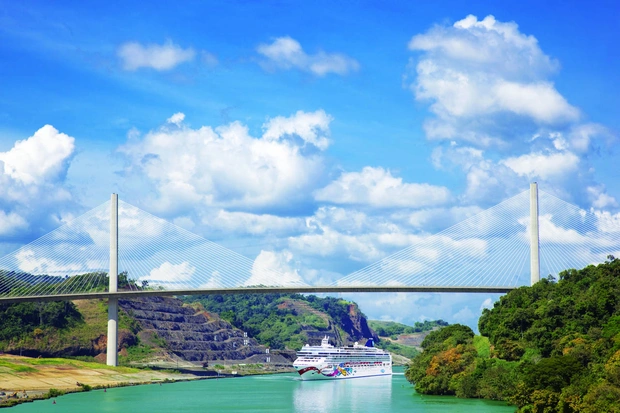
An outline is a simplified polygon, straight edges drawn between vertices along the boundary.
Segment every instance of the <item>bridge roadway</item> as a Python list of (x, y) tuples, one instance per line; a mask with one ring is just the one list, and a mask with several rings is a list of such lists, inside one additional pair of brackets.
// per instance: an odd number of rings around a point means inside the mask
[(453, 293), (506, 293), (519, 287), (496, 286), (488, 287), (454, 286), (445, 287), (429, 286), (305, 286), (301, 287), (246, 287), (211, 289), (189, 290), (161, 290), (119, 291), (114, 293), (106, 292), (78, 293), (51, 295), (11, 297), (12, 296), (0, 297), (0, 304), (9, 303), (45, 301), (66, 301), (84, 299), (115, 298), (124, 299), (146, 296), (170, 296), (193, 295), (226, 294), (250, 294), (273, 293), (359, 293), (402, 292)]

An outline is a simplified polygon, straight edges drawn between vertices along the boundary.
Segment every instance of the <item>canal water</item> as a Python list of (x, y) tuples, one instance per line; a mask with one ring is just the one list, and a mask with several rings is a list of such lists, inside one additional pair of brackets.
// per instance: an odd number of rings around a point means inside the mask
[(427, 396), (416, 394), (411, 384), (407, 382), (401, 371), (397, 371), (393, 376), (329, 381), (301, 381), (296, 374), (283, 374), (207, 380), (126, 387), (71, 394), (56, 398), (54, 404), (52, 399), (19, 405), (8, 410), (15, 413), (36, 412), (90, 413), (109, 412), (137, 413), (208, 412), (305, 412), (327, 413), (340, 412), (409, 412), (425, 413), (444, 412), (473, 412), (477, 413), (514, 412), (516, 408), (497, 402), (460, 399), (444, 396)]

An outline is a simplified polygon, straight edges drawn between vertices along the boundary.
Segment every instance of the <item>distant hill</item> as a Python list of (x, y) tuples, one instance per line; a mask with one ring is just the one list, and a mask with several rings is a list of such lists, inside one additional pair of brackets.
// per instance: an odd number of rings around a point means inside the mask
[(415, 322), (414, 326), (411, 326), (392, 321), (369, 320), (368, 323), (371, 328), (381, 337), (391, 337), (396, 339), (396, 336), (403, 334), (411, 334), (434, 330), (434, 328), (446, 326), (449, 324), (441, 319), (439, 320), (427, 320), (423, 322)]
[(427, 320), (423, 322), (416, 322), (413, 326), (391, 321), (369, 320), (367, 324), (379, 335), (380, 339), (376, 346), (409, 359), (416, 357), (421, 351), (420, 345), (426, 336), (432, 331), (448, 325), (448, 323), (442, 320)]

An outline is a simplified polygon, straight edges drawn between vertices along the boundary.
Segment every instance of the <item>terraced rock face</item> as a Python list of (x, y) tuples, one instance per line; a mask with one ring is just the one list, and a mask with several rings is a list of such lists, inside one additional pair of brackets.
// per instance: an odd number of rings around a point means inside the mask
[(218, 361), (238, 361), (252, 363), (258, 363), (265, 362), (268, 356), (271, 363), (291, 363), (289, 354), (267, 354), (266, 347), (257, 343), (255, 339), (245, 336), (243, 331), (235, 328), (229, 323), (212, 314), (183, 305), (182, 301), (177, 299), (164, 297), (149, 297), (129, 300), (119, 300), (119, 304), (122, 310), (139, 322), (141, 329), (139, 336), (145, 344), (160, 344), (170, 352), (175, 354), (185, 360), (193, 362)]

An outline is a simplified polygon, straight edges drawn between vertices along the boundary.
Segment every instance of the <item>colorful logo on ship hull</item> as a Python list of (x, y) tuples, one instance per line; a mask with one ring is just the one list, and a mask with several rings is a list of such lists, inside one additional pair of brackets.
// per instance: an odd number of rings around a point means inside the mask
[(342, 363), (338, 365), (330, 365), (321, 369), (313, 366), (304, 368), (298, 371), (299, 374), (302, 375), (307, 372), (311, 371), (315, 371), (326, 377), (338, 377), (342, 376), (345, 377), (353, 374), (353, 368), (349, 367), (345, 367), (345, 363)]

